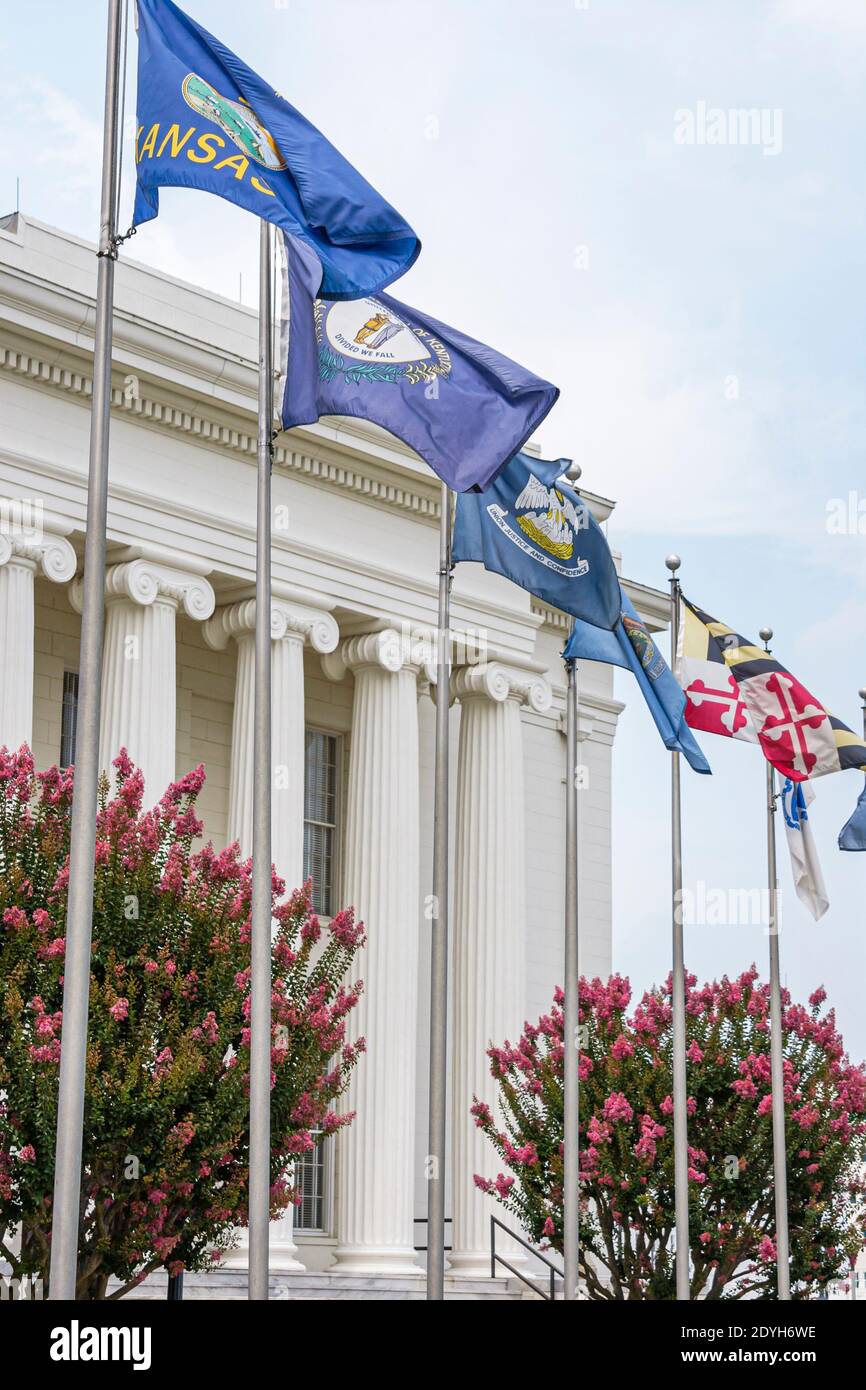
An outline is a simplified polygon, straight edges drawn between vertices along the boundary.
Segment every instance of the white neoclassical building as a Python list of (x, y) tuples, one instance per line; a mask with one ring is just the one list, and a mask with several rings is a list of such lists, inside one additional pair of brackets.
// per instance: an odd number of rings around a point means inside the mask
[[(291, 885), (312, 873), (321, 915), (352, 903), (369, 927), (361, 1027), (369, 1046), (349, 1097), (358, 1119), (337, 1141), (324, 1140), (304, 1165), (302, 1206), (272, 1233), (274, 1275), (351, 1290), (421, 1287), (425, 1244), (429, 930), (424, 901), (431, 888), (434, 705), (416, 638), (436, 622), (439, 483), (413, 453), (375, 426), (335, 419), (279, 437), (275, 457), (273, 536), (274, 859)], [(123, 744), (143, 770), (154, 801), (174, 776), (203, 761), (208, 773), (200, 809), (213, 842), (250, 844), (257, 320), (252, 310), (124, 259), (117, 268), (102, 743), (105, 766)], [(468, 636), (472, 660), (455, 668), (452, 687), (452, 876), (450, 1274), (469, 1293), (489, 1274), (489, 1200), (475, 1189), (472, 1175), (495, 1167), (468, 1114), (473, 1094), (490, 1097), (485, 1050), (546, 1010), (561, 976), (564, 830), (564, 617), (477, 565), (462, 565), (454, 583), (454, 628)], [(0, 744), (31, 743), (39, 766), (73, 762), (96, 268), (94, 246), (16, 214), (0, 224)], [(610, 771), (618, 714), (610, 668), (589, 664), (581, 673), (580, 732), (588, 785), (581, 798), (580, 851), (581, 969), (589, 974), (609, 972), (611, 924)], [(651, 628), (664, 625), (667, 599), (633, 583), (628, 591)], [(614, 504), (586, 494), (600, 521)]]

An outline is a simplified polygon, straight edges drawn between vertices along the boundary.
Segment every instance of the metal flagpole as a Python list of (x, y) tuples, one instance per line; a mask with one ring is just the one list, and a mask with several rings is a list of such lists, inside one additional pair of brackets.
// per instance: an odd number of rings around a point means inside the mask
[(260, 228), (259, 335), (255, 644), (253, 843), (251, 930), (251, 1019), (249, 1183), (249, 1300), (268, 1300), (270, 1175), (270, 1138), (272, 873), (271, 830), (272, 773), (271, 760), (271, 492), (273, 415), (271, 225), (263, 219)]
[(59, 1082), (49, 1293), (50, 1300), (70, 1301), (75, 1299), (81, 1194), (82, 1131), (85, 1090), (97, 794), (99, 771), (99, 736), (101, 693), (111, 390), (112, 327), (118, 190), (117, 163), (119, 135), (118, 104), (122, 28), (120, 0), (109, 0), (108, 13), (103, 157), (97, 287), (80, 656), (80, 686), (72, 815), (64, 977), (62, 1041)]
[[(577, 1299), (579, 1284), (579, 1038), (578, 857), (577, 717), (579, 700), (576, 662), (571, 659), (566, 662), (567, 687), (566, 696), (566, 854), (565, 858), (564, 999), (563, 1039), (564, 1044), (563, 1107), (563, 1207), (564, 1299), (571, 1301)], [(581, 474), (580, 464), (573, 463), (565, 475), (575, 485)]]
[[(862, 706), (862, 714), (864, 742), (866, 742), (866, 685), (858, 690), (858, 695), (861, 700)], [(855, 1262), (852, 1266), (851, 1275), (851, 1296), (853, 1300), (857, 1300), (856, 1282), (857, 1278), (856, 1265), (856, 1257)], [(864, 1278), (866, 1278), (866, 1272), (864, 1272)]]
[[(682, 863), (680, 755), (677, 751), (671, 753), (672, 765), (672, 1003), (673, 1045), (672, 1043), (676, 1260), (676, 1292), (678, 1301), (690, 1301), (687, 1103), (686, 1035), (684, 945), (682, 913)], [(680, 585), (677, 576), (681, 561), (677, 554), (671, 554), (664, 561), (671, 574), (671, 667), (675, 670), (678, 650)]]
[[(766, 766), (767, 837), (768, 853), (770, 999), (771, 1027), (771, 1074), (773, 1153), (778, 1301), (790, 1301), (790, 1283), (786, 1140), (784, 1092), (783, 1043), (780, 970), (775, 820), (776, 809), (775, 770), (768, 760)], [(759, 635), (768, 654), (773, 630), (763, 626)]]
[(567, 735), (566, 818), (566, 863), (564, 953), (564, 1078), (563, 1101), (563, 1207), (564, 1299), (573, 1300), (577, 1298), (579, 1275), (579, 1129), (578, 936), (578, 847), (577, 736), (578, 680), (575, 660), (567, 660), (566, 730)]
[(449, 747), (450, 681), (450, 593), (452, 578), (451, 490), (443, 483), (441, 491), (438, 616), (433, 858), (433, 915), (431, 923), (430, 1048), (429, 1105), (427, 1300), (444, 1300), (445, 1184), (447, 1071), (448, 908), (449, 876)]

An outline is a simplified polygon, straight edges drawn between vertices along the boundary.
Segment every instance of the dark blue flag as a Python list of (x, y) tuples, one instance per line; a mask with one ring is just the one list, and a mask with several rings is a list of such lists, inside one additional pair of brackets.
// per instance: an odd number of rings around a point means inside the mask
[(283, 428), (312, 423), (323, 415), (351, 416), (375, 422), (410, 446), (456, 492), (487, 486), (545, 418), (558, 396), (558, 389), (485, 345), (385, 295), (332, 304), (316, 298), (315, 267), (304, 246), (286, 236), (286, 282), (289, 326), (282, 417)]
[(577, 620), (564, 652), (566, 658), (599, 661), (622, 667), (634, 674), (664, 744), (670, 750), (682, 753), (695, 771), (709, 774), (711, 769), (685, 720), (685, 694), (625, 592), (621, 589), (621, 618), (611, 632)]
[(138, 0), (139, 54), (136, 152), (137, 188), (133, 222), (137, 226), (158, 215), (159, 187), (184, 185), (220, 195), (300, 238), (314, 250), (321, 266), (321, 295), (334, 300), (352, 298), (379, 290), (404, 273), (417, 257), (421, 245), (411, 228), (310, 122), (227, 48), (169, 0)]
[(838, 846), (840, 850), (851, 851), (866, 851), (866, 787), (859, 797), (853, 813), (840, 832), (838, 839)]
[(619, 620), (621, 610), (619, 581), (608, 544), (601, 529), (584, 501), (561, 477), (570, 460), (545, 461), (518, 452), (484, 492), (462, 494), (457, 501), (453, 543), (454, 562), (475, 561), (513, 581), (543, 601), (599, 627), (611, 629)]

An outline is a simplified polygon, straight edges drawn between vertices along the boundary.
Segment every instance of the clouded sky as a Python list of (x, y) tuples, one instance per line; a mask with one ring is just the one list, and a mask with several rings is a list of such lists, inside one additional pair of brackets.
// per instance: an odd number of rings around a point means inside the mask
[[(767, 622), (775, 629), (774, 651), (816, 695), (859, 730), (857, 689), (866, 683), (866, 417), (864, 413), (866, 4), (858, 0), (471, 0), (188, 0), (192, 13), (280, 89), (348, 155), (420, 232), (425, 251), (395, 292), (485, 340), (561, 385), (562, 398), (538, 435), (545, 452), (579, 458), (587, 487), (617, 500), (609, 532), (629, 576), (663, 587), (665, 553), (681, 552), (683, 588), (699, 605), (748, 636)], [(0, 211), (14, 208), (18, 175), (24, 212), (89, 238), (97, 231), (105, 6), (95, 0), (32, 0), (7, 12), (0, 38), (5, 134), (0, 152)], [(614, 755), (614, 963), (643, 988), (669, 969), (668, 762), (627, 675), (617, 672), (617, 694), (628, 701)], [(834, 841), (861, 788), (857, 773), (822, 778), (812, 814), (832, 907), (816, 926), (794, 898), (784, 844), (779, 843), (784, 915), (783, 974), (797, 998), (824, 980), (855, 1058), (866, 1056), (866, 855), (841, 855)], [(706, 738), (715, 776), (685, 778), (685, 876), (692, 888), (758, 888), (766, 882), (762, 760), (752, 747)], [(166, 189), (160, 218), (139, 233), (130, 249), (135, 258), (254, 305), (258, 231), (247, 214), (204, 196)], [(686, 961), (701, 977), (766, 962), (767, 941), (760, 927), (689, 926)], [(744, 107), (765, 113), (752, 142), (737, 144), (725, 113)], [(131, 38), (127, 128), (133, 133), (135, 38)], [(131, 184), (125, 176), (122, 218), (130, 218)], [(843, 502), (848, 529), (827, 525)]]

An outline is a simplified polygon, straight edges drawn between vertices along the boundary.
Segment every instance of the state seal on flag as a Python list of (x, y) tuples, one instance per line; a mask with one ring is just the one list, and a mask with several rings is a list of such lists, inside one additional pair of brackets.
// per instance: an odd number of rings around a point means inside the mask
[(329, 381), (341, 372), (349, 383), (372, 382), (418, 384), (448, 377), (451, 372), (451, 361), (447, 347), (427, 331), (410, 325), (390, 306), (370, 297), (364, 299), (329, 302), (317, 300), (314, 308), (321, 377)]
[[(576, 533), (588, 527), (588, 517), (579, 510), (565, 493), (555, 486), (549, 488), (531, 473), (529, 478), (514, 502), (514, 526), (508, 512), (498, 504), (490, 503), (486, 509), (491, 519), (508, 539), (526, 554), (563, 576), (580, 577), (589, 572), (589, 561), (575, 555)], [(562, 563), (573, 560), (572, 564)]]
[(264, 167), (274, 171), (284, 170), (287, 166), (273, 138), (249, 105), (224, 96), (202, 77), (190, 71), (183, 80), (181, 89), (185, 102), (197, 113), (217, 125), (246, 156)]
[(665, 661), (655, 644), (645, 624), (623, 612), (621, 618), (624, 630), (649, 680), (656, 680), (665, 668)]

